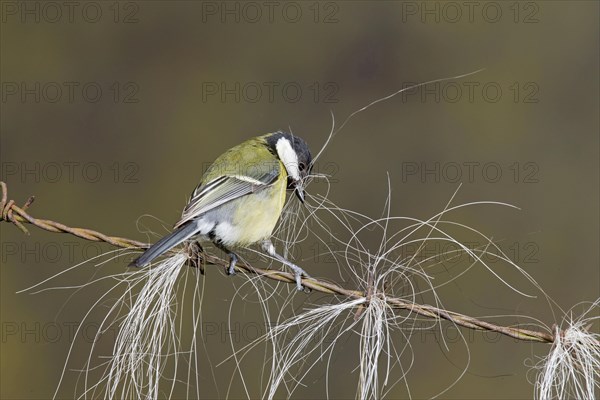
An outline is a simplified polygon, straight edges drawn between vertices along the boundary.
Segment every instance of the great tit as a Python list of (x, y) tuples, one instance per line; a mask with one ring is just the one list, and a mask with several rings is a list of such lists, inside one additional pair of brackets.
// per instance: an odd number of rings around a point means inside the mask
[(204, 174), (199, 184), (192, 193), (179, 221), (174, 225), (174, 231), (154, 244), (129, 265), (141, 268), (174, 247), (190, 239), (194, 239), (200, 242), (210, 241), (229, 256), (230, 261), (226, 272), (230, 275), (234, 274), (238, 258), (232, 249), (260, 243), (263, 251), (288, 267), (293, 271), (298, 290), (302, 290), (301, 276), (309, 277), (302, 269), (277, 253), (270, 239), (285, 203), (287, 190), (293, 190), (301, 202), (304, 202), (304, 182), (312, 167), (312, 156), (307, 144), (303, 139), (290, 133), (279, 131), (250, 139), (230, 149), (217, 158)]

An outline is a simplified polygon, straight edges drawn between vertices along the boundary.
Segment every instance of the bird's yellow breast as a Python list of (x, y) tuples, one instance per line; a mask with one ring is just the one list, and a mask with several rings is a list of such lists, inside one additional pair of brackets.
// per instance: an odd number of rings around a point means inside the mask
[[(259, 242), (270, 237), (278, 221), (286, 201), (287, 177), (285, 167), (281, 164), (279, 177), (269, 187), (262, 189), (258, 192), (245, 196), (237, 200), (233, 221), (235, 221), (234, 225), (230, 227), (232, 230), (232, 236), (235, 236), (235, 245), (240, 246), (244, 246)], [(228, 238), (223, 238), (226, 242)]]

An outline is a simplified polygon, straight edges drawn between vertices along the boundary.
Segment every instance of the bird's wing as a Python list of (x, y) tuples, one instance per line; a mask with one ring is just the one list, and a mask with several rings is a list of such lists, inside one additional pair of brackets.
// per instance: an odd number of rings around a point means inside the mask
[(208, 183), (199, 185), (192, 194), (190, 199), (183, 212), (181, 220), (174, 226), (176, 228), (197, 217), (224, 204), (241, 197), (261, 190), (272, 184), (278, 177), (281, 169), (277, 166), (272, 168), (267, 172), (257, 176), (235, 175), (224, 175), (214, 179)]

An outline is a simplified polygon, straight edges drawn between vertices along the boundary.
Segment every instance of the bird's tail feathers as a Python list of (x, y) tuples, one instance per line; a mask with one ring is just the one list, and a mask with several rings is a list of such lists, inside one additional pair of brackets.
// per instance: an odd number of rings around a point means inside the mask
[(169, 250), (198, 233), (198, 227), (196, 221), (191, 221), (181, 226), (168, 235), (162, 238), (145, 251), (142, 255), (129, 264), (129, 266), (142, 267), (146, 265)]

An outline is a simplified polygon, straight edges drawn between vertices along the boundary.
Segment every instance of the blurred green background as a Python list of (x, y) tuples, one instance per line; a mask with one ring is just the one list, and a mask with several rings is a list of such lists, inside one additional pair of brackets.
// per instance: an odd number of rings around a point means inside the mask
[[(332, 111), (338, 124), (361, 106), (413, 83), (486, 69), (476, 75), (403, 94), (359, 114), (334, 138), (317, 167), (332, 176), (330, 199), (340, 206), (376, 217), (381, 214), (388, 191), (387, 172), (392, 190), (392, 214), (426, 219), (441, 211), (462, 182), (454, 204), (485, 200), (511, 203), (521, 210), (488, 206), (459, 211), (454, 218), (500, 241), (500, 246), (535, 279), (553, 300), (565, 309), (599, 296), (599, 11), (597, 1), (475, 2), (468, 6), (461, 2), (193, 2), (189, 1), (83, 2), (68, 6), (61, 2), (2, 2), (1, 49), (1, 179), (9, 185), (9, 197), (19, 202), (34, 193), (32, 215), (144, 241), (144, 229), (162, 230), (158, 219), (171, 226), (207, 164), (226, 149), (252, 136), (285, 128), (305, 138), (316, 153), (330, 132)], [(25, 237), (16, 227), (1, 223), (1, 398), (6, 399), (47, 399), (53, 395), (77, 326), (91, 305), (115, 283), (103, 282), (80, 291), (60, 290), (31, 295), (15, 293), (111, 247), (34, 229)], [(252, 338), (252, 328), (264, 333), (264, 319), (256, 302), (237, 299), (232, 317), (237, 326), (228, 326), (228, 309), (241, 278), (226, 279), (217, 269), (208, 270), (202, 310), (207, 332), (199, 354), (201, 394), (206, 398), (224, 397), (231, 380), (230, 398), (246, 397), (233, 363), (215, 366)], [(470, 355), (468, 373), (440, 397), (454, 399), (528, 399), (534, 394), (527, 358), (545, 355), (550, 347), (468, 332)], [(519, 296), (485, 271), (474, 270), (439, 292), (446, 308), (472, 315), (530, 315), (549, 325), (562, 319), (560, 311), (554, 316), (544, 299)], [(413, 336), (414, 364), (407, 377), (389, 392), (388, 398), (408, 398), (428, 398), (442, 391), (459, 376), (468, 355), (452, 331), (448, 353), (432, 332)], [(350, 339), (340, 346), (330, 367), (329, 394), (331, 398), (355, 398), (357, 339)], [(72, 286), (124, 270), (130, 255), (101, 268), (81, 267), (43, 287)], [(309, 238), (303, 245), (302, 266), (314, 275), (337, 279), (336, 265), (310, 256), (315, 251)], [(293, 395), (299, 398), (323, 398), (325, 394), (324, 363)], [(259, 369), (265, 362), (260, 350), (245, 360), (249, 396), (260, 397)], [(91, 340), (78, 340), (69, 369), (83, 368)], [(71, 398), (78, 373), (68, 372), (58, 396)], [(506, 268), (497, 270), (528, 293), (540, 294)], [(103, 317), (102, 308), (88, 318), (84, 328), (94, 332)], [(312, 293), (300, 307), (332, 300)], [(109, 356), (110, 339), (99, 350)], [(396, 368), (393, 381), (402, 376)]]

